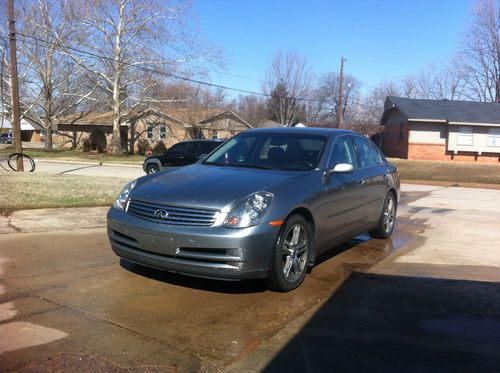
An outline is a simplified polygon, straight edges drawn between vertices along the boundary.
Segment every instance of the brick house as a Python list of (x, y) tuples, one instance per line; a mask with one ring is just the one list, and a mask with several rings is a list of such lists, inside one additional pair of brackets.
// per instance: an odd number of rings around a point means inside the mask
[(385, 102), (384, 112), (380, 124), (385, 127), (382, 149), (386, 156), (406, 159), (423, 160), (448, 160), (490, 162), (500, 162), (500, 103), (436, 100), (412, 99), (388, 96)]
[[(230, 110), (207, 110), (177, 109), (159, 110), (151, 108), (136, 113), (132, 113), (124, 117), (121, 128), (122, 149), (129, 149), (132, 145), (136, 151), (139, 139), (146, 139), (152, 147), (161, 140), (167, 148), (178, 142), (194, 138), (227, 138), (252, 127), (252, 126)], [(70, 146), (74, 148), (80, 144), (83, 139), (88, 138), (92, 150), (110, 150), (113, 125), (112, 111), (99, 113), (77, 113), (60, 118), (57, 125), (57, 132), (53, 138), (54, 143), (63, 146)]]

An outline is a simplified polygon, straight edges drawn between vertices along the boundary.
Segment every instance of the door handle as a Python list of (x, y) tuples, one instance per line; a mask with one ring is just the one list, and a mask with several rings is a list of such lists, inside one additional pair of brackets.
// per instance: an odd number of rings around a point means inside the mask
[(362, 180), (358, 180), (357, 183), (361, 185), (365, 183), (365, 179), (360, 179)]

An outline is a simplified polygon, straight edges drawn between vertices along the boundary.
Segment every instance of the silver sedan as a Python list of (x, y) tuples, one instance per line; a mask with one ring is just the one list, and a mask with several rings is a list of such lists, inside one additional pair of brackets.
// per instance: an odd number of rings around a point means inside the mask
[(143, 265), (195, 276), (233, 280), (267, 277), (270, 288), (280, 291), (290, 291), (302, 283), (307, 271), (321, 253), (363, 232), (369, 232), (373, 237), (388, 238), (394, 230), (397, 205), (400, 194), (398, 169), (387, 161), (372, 142), (355, 132), (343, 130), (302, 128), (258, 129), (247, 131), (231, 139), (196, 164), (142, 177), (126, 185), (108, 213), (108, 233), (112, 248), (118, 256)]

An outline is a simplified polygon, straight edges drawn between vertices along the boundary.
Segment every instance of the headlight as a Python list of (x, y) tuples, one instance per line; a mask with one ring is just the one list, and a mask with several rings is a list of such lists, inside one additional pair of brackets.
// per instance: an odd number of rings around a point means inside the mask
[(265, 214), (269, 208), (274, 197), (273, 193), (265, 192), (258, 192), (240, 201), (231, 211), (224, 222), (224, 226), (231, 228), (245, 228), (259, 224)]
[(119, 194), (113, 205), (113, 208), (119, 210), (124, 210), (130, 193), (136, 184), (136, 180), (133, 180), (125, 185)]

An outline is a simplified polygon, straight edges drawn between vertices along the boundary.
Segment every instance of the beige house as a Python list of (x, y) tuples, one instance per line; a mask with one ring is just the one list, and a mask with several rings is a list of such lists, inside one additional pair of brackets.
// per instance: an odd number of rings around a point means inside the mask
[(383, 151), (388, 156), (408, 159), (476, 161), (483, 162), (500, 162), (500, 103), (474, 102), (462, 101), (410, 99), (390, 96), (386, 98), (384, 114), (380, 123), (386, 128), (383, 137)]
[[(43, 137), (43, 129), (40, 125), (30, 118), (23, 116), (20, 119), (21, 140), (27, 142), (31, 141), (36, 142), (40, 142)], [(11, 117), (9, 113), (0, 113), (0, 133), (12, 133), (13, 129), (11, 121)]]
[[(152, 108), (128, 115), (124, 118), (121, 130), (122, 148), (128, 150), (132, 148), (136, 150), (139, 139), (146, 139), (152, 148), (159, 142), (163, 142), (167, 148), (178, 142), (194, 138), (228, 138), (253, 127), (231, 110), (208, 110), (176, 109), (160, 110)], [(84, 139), (89, 138), (91, 150), (110, 151), (113, 125), (112, 111), (103, 113), (77, 113), (61, 118), (58, 122), (57, 133), (54, 137), (54, 143), (63, 146), (76, 148)]]

